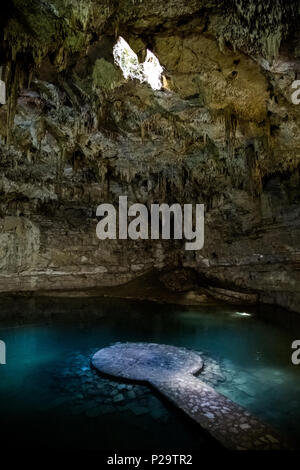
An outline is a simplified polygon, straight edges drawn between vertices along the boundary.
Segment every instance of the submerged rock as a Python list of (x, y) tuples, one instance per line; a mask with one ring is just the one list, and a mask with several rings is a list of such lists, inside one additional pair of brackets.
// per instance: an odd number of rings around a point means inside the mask
[(116, 404), (117, 403), (124, 401), (124, 395), (119, 393), (118, 394), (114, 396), (113, 400)]

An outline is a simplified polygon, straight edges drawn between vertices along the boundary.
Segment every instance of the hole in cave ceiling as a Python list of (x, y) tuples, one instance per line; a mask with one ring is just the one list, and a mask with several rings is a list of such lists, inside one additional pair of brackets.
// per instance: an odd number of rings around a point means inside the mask
[(125, 40), (120, 36), (113, 49), (114, 61), (121, 69), (125, 78), (138, 79), (141, 83), (146, 82), (155, 90), (160, 90), (162, 87), (162, 75), (163, 69), (159, 62), (158, 58), (147, 48), (146, 60), (142, 63), (139, 63), (138, 57)]

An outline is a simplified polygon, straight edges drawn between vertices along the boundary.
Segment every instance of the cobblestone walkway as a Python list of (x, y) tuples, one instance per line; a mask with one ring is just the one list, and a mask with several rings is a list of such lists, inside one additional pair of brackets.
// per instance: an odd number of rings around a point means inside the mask
[[(201, 371), (203, 367), (203, 362), (199, 355), (184, 348), (178, 348), (173, 346), (148, 343), (117, 343), (109, 347), (100, 350), (92, 357), (92, 364), (99, 371), (122, 379), (147, 382), (153, 386), (205, 429), (225, 447), (231, 449), (246, 450), (250, 449), (265, 450), (281, 449), (286, 447), (286, 443), (267, 425), (253, 416), (247, 411), (201, 381)], [(200, 372), (199, 378), (194, 375)]]

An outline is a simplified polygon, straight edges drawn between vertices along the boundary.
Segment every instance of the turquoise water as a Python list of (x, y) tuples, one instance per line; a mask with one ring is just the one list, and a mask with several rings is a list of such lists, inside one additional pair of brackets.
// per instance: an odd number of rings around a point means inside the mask
[(0, 339), (6, 342), (8, 364), (0, 366), (0, 402), (1, 442), (18, 447), (74, 448), (108, 450), (122, 449), (197, 450), (204, 448), (215, 448), (219, 445), (196, 425), (171, 406), (157, 394), (143, 385), (125, 384), (101, 377), (90, 368), (90, 358), (98, 349), (117, 341), (148, 341), (186, 347), (197, 351), (203, 355), (206, 364), (202, 378), (223, 393), (275, 427), (295, 442), (300, 442), (300, 367), (291, 364), (291, 342), (300, 338), (300, 319), (285, 312), (262, 311), (244, 315), (248, 311), (221, 306), (213, 307), (187, 307), (155, 304), (150, 302), (135, 302), (110, 299), (50, 299), (8, 298), (1, 300), (0, 327)]

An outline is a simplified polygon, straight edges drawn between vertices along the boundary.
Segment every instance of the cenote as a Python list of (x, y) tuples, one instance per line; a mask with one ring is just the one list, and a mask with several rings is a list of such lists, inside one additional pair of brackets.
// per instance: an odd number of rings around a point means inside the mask
[(88, 298), (7, 297), (2, 299), (0, 339), (6, 342), (7, 364), (0, 367), (0, 393), (1, 441), (6, 447), (27, 448), (114, 450), (132, 450), (191, 451), (220, 448), (220, 444), (156, 392), (145, 385), (119, 381), (99, 375), (90, 365), (91, 356), (99, 349), (116, 342), (139, 341), (173, 345), (187, 348), (200, 353), (204, 361), (202, 379), (226, 396), (269, 424), (295, 444), (300, 438), (300, 369), (291, 364), (291, 344), (300, 326), (298, 317), (284, 311), (284, 327), (281, 312), (277, 317), (274, 311), (270, 315), (264, 306), (258, 311), (221, 305), (185, 306), (161, 304), (148, 301), (135, 301), (107, 298)]

